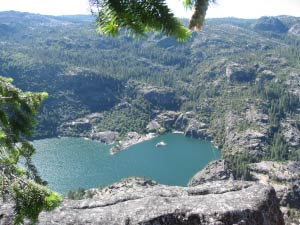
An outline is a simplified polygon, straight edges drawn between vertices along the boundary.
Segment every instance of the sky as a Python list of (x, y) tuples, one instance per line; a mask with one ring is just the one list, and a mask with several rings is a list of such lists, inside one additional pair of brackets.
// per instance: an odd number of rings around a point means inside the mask
[[(206, 16), (209, 18), (231, 17), (246, 18), (258, 18), (262, 16), (267, 16), (288, 15), (300, 17), (300, 0), (217, 0), (217, 3), (210, 6)], [(89, 14), (89, 9), (88, 0), (0, 0), (0, 11), (4, 11), (11, 10), (51, 15)], [(177, 17), (189, 17), (193, 13), (190, 11), (186, 11), (182, 6), (180, 0), (166, 0), (169, 6)]]

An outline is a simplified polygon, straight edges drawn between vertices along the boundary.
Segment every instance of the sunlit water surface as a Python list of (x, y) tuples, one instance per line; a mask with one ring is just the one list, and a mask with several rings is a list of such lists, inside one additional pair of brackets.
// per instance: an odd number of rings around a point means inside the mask
[[(66, 194), (68, 190), (76, 190), (80, 187), (85, 188), (93, 188), (110, 184), (123, 178), (131, 176), (140, 176), (150, 178), (162, 184), (185, 186), (192, 176), (209, 162), (220, 158), (220, 153), (210, 142), (191, 139), (179, 134), (166, 134), (135, 145), (113, 156), (109, 154), (110, 146), (93, 141), (80, 138), (56, 138), (39, 140), (32, 142), (37, 151), (33, 158), (34, 162), (38, 169), (42, 178), (48, 181), (49, 187), (58, 192)], [(163, 140), (167, 145), (159, 148), (155, 147), (155, 144)]]

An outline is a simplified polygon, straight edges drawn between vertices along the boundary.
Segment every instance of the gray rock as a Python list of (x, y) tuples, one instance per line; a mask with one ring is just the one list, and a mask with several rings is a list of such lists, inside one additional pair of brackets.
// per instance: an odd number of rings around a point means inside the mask
[(175, 122), (174, 127), (177, 130), (184, 130), (187, 125), (189, 120), (187, 120), (189, 119), (185, 117), (183, 113), (179, 115)]
[(102, 132), (94, 132), (90, 134), (90, 138), (93, 140), (96, 140), (101, 142), (102, 143), (109, 144), (113, 144), (119, 136), (119, 133), (117, 132), (109, 131), (106, 131)]
[(73, 121), (65, 122), (60, 125), (58, 129), (58, 134), (62, 136), (73, 136), (77, 137), (78, 136), (82, 137), (86, 137), (90, 136), (88, 135), (93, 129), (93, 124), (97, 123), (99, 120), (103, 119), (103, 117), (102, 113), (91, 113), (93, 114), (88, 114), (81, 118), (79, 118)]
[(296, 121), (290, 120), (286, 120), (281, 122), (282, 132), (284, 138), (290, 147), (297, 148), (299, 148), (300, 146), (300, 131), (299, 126)]
[(163, 128), (167, 131), (171, 131), (174, 128), (175, 124), (176, 121), (179, 115), (181, 115), (181, 113), (180, 112), (170, 111), (166, 111), (158, 115), (152, 120), (148, 126), (154, 125), (154, 123), (156, 127), (160, 129)]
[(229, 169), (228, 162), (224, 160), (216, 160), (218, 161), (213, 161), (209, 163), (206, 167), (193, 176), (189, 182), (188, 186), (196, 186), (205, 183), (205, 182), (222, 180), (226, 180), (230, 179), (233, 175), (232, 176), (232, 171)]
[(267, 81), (272, 80), (276, 76), (274, 72), (270, 70), (266, 69), (266, 70), (261, 71), (257, 79), (255, 80), (259, 82), (263, 81)]
[[(261, 111), (250, 106), (245, 111), (242, 115), (237, 115), (236, 113), (230, 112), (225, 116), (225, 135), (223, 149), (223, 155), (247, 152), (258, 159), (265, 155), (268, 149), (268, 132), (267, 128), (268, 116)], [(245, 124), (242, 126), (240, 125)]]
[(164, 129), (156, 120), (155, 120), (151, 120), (153, 121), (150, 121), (146, 128), (148, 130), (146, 131), (152, 132), (156, 132), (160, 133), (165, 130)]
[(232, 181), (220, 181), (208, 183), (194, 187), (175, 187), (143, 182), (128, 181), (122, 182), (108, 187), (111, 191), (103, 192), (91, 199), (73, 201), (69, 200), (65, 200), (61, 206), (52, 212), (45, 212), (40, 215), (39, 220), (39, 224), (47, 225), (58, 224), (63, 225), (67, 224), (78, 225), (86, 224), (117, 225), (138, 225), (201, 225), (199, 224), (222, 225), (242, 224), (249, 225), (280, 225), (284, 224), (282, 215), (280, 211), (274, 189), (270, 186), (260, 184), (251, 182)]
[(156, 136), (155, 133), (150, 133), (143, 135), (136, 132), (128, 132), (123, 139), (118, 142), (117, 145), (113, 146), (110, 150), (110, 154), (116, 154), (116, 153), (125, 149), (133, 145), (144, 141), (149, 140), (155, 137)]
[(7, 203), (3, 203), (1, 199), (0, 200), (0, 225), (11, 225), (14, 223), (12, 222), (14, 217), (13, 213), (14, 211), (13, 204)]
[(300, 24), (296, 24), (294, 25), (289, 29), (288, 33), (296, 36), (300, 37)]
[(191, 119), (195, 118), (195, 113), (193, 112), (184, 112), (186, 113), (181, 113), (177, 118), (174, 125), (174, 128), (177, 130), (184, 131)]
[(210, 139), (210, 136), (208, 130), (209, 126), (205, 123), (201, 122), (200, 121), (196, 119), (191, 119), (193, 120), (190, 120), (189, 124), (185, 131), (185, 135), (189, 137), (201, 139)]
[(287, 162), (262, 161), (262, 162), (251, 164), (249, 167), (252, 176), (260, 182), (265, 184), (269, 184), (273, 186), (279, 199), (282, 206), (288, 206), (294, 208), (300, 209), (300, 162), (291, 161)]
[(275, 17), (260, 17), (262, 18), (258, 19), (254, 25), (254, 29), (258, 31), (270, 31), (278, 33), (284, 33), (288, 31), (288, 29), (283, 23), (281, 20)]
[(180, 108), (181, 102), (180, 98), (177, 97), (175, 92), (172, 88), (166, 87), (162, 87), (148, 86), (140, 85), (137, 89), (138, 94), (142, 95), (143, 97), (154, 105), (162, 109), (172, 110), (176, 110)]
[(247, 67), (240, 64), (234, 63), (230, 63), (226, 68), (226, 76), (229, 81), (234, 82), (232, 81), (243, 82), (248, 82), (255, 79), (255, 70), (252, 68)]

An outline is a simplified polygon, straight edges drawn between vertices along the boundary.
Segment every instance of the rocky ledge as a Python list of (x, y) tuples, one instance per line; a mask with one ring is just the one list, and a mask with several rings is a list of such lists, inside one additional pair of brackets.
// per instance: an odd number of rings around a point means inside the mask
[[(51, 212), (41, 212), (38, 224), (43, 225), (81, 225), (85, 224), (98, 225), (199, 225), (203, 224), (208, 225), (230, 225), (234, 224), (245, 225), (283, 225), (284, 223), (282, 214), (279, 208), (278, 200), (272, 186), (254, 182), (237, 181), (229, 180), (213, 181), (191, 187), (182, 187), (162, 185), (151, 180), (147, 180), (143, 178), (127, 178), (100, 190), (94, 190), (91, 198), (82, 200), (64, 200), (61, 206)], [(12, 216), (13, 212), (12, 205), (6, 204), (0, 204), (0, 225), (8, 225), (12, 224)]]
[(217, 160), (211, 162), (203, 169), (194, 175), (189, 182), (188, 186), (196, 186), (205, 183), (209, 181), (224, 180), (233, 179), (233, 175), (231, 169), (230, 169), (227, 161), (225, 160)]
[(112, 185), (101, 191), (92, 198), (83, 200), (65, 200), (62, 205), (51, 213), (42, 213), (39, 218), (39, 224), (47, 225), (58, 224), (63, 225), (68, 224), (77, 225), (81, 224), (122, 225), (195, 225), (205, 224), (224, 225), (240, 224), (247, 225), (280, 225), (284, 224), (283, 219), (274, 190), (271, 186), (251, 182), (233, 181), (218, 181), (210, 182), (194, 187), (180, 187), (161, 185), (154, 182), (144, 180), (140, 178), (135, 179), (131, 178)]
[(300, 224), (300, 162), (291, 161), (283, 162), (263, 161), (261, 162), (252, 164), (249, 166), (250, 172), (254, 179), (264, 184), (268, 184), (273, 186), (276, 192), (276, 194), (280, 202), (281, 210), (284, 215), (285, 225), (291, 225)]
[(263, 161), (262, 162), (251, 164), (249, 167), (251, 175), (252, 173), (253, 178), (260, 182), (264, 184), (269, 184), (273, 186), (275, 190), (280, 201), (280, 206), (287, 206), (293, 208), (300, 209), (300, 162), (291, 161), (285, 162)]

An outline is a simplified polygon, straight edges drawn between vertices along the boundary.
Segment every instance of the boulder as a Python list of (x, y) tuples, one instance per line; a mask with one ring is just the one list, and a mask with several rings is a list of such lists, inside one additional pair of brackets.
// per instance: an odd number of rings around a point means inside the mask
[(231, 169), (229, 169), (228, 162), (224, 160), (218, 160), (210, 162), (204, 169), (203, 169), (194, 175), (189, 182), (188, 186), (196, 186), (210, 181), (227, 180), (234, 176), (233, 175)]
[(45, 212), (41, 213), (38, 224), (48, 225), (57, 224), (64, 225), (68, 224), (77, 225), (87, 224), (96, 225), (183, 225), (230, 225), (234, 224), (253, 225), (284, 225), (282, 214), (280, 210), (274, 189), (270, 186), (252, 182), (234, 181), (218, 181), (206, 183), (195, 187), (179, 187), (162, 185), (149, 182), (136, 181), (134, 179), (111, 185), (97, 195), (90, 199), (78, 200), (65, 200), (60, 207), (51, 212)]

